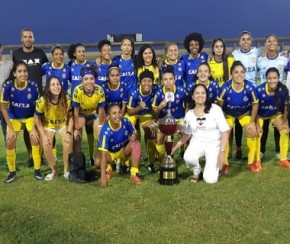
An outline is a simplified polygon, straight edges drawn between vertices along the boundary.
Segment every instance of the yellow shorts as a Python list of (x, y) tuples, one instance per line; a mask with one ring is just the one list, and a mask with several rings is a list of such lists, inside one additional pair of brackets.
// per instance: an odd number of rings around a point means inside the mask
[(260, 117), (258, 118), (258, 122), (261, 128), (263, 125), (264, 120), (270, 119), (268, 120), (270, 120), (270, 124), (273, 124), (274, 119), (275, 119), (282, 116), (283, 115), (279, 113), (279, 114), (274, 115), (270, 117)]
[[(25, 126), (28, 132), (32, 131), (34, 123), (34, 117), (30, 117), (32, 118), (18, 119), (10, 119), (10, 121), (12, 125), (14, 131), (17, 132), (18, 132)], [(7, 126), (7, 131), (9, 131), (9, 129)]]
[(110, 152), (108, 151), (112, 161), (116, 160), (118, 159), (122, 161), (122, 160), (126, 159), (125, 152), (125, 148), (123, 147), (120, 151), (116, 152)]
[(243, 115), (242, 115), (238, 117), (234, 117), (230, 115), (225, 115), (226, 120), (229, 126), (232, 127), (233, 127), (235, 120), (236, 119), (238, 119), (240, 123), (242, 126), (243, 127), (251, 122), (251, 116), (247, 114)]
[(148, 121), (152, 119), (152, 115), (150, 114), (138, 115), (130, 116), (127, 114), (126, 113), (125, 118), (126, 118), (135, 126), (138, 119), (141, 126), (143, 126), (141, 125)]

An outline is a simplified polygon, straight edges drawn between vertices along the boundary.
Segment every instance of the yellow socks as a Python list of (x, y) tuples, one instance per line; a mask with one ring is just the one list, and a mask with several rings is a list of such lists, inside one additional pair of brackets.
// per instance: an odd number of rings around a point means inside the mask
[(247, 137), (246, 142), (248, 149), (248, 164), (252, 164), (255, 160), (256, 152), (256, 143), (258, 139), (259, 138), (248, 138)]
[(10, 172), (16, 171), (16, 150), (14, 149), (6, 149), (6, 158), (8, 166)]
[(285, 130), (281, 130), (283, 131), (280, 131), (280, 142), (279, 140), (280, 148), (280, 160), (285, 160), (287, 159), (288, 147), (288, 135)]
[(40, 151), (40, 147), (39, 145), (37, 146), (33, 146), (32, 144), (32, 156), (34, 164), (34, 169), (40, 169), (41, 163)]
[(137, 167), (131, 167), (130, 171), (131, 175), (137, 175), (135, 174), (139, 173), (139, 171)]

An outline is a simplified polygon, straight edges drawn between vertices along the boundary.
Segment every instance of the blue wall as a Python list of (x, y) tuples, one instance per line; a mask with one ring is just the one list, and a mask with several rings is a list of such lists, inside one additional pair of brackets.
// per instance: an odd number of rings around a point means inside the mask
[(37, 44), (50, 43), (70, 43), (77, 42), (92, 43), (106, 37), (107, 34), (128, 33), (143, 33), (143, 41), (163, 41), (168, 40), (173, 41), (182, 40), (187, 33), (194, 31), (202, 32), (205, 38), (213, 38), (217, 37), (230, 38), (238, 37), (239, 33), (244, 30), (250, 30), (255, 37), (263, 37), (273, 32), (280, 36), (290, 36), (290, 0), (246, 0), (242, 1), (228, 0), (204, 0), (199, 2), (192, 0), (146, 0), (142, 1), (116, 0), (101, 1), (97, 0), (53, 0), (49, 1), (33, 0), (26, 1), (20, 0), (1, 0), (1, 16), (0, 39), (4, 44), (20, 44), (20, 32), (23, 27), (28, 27), (34, 30)]

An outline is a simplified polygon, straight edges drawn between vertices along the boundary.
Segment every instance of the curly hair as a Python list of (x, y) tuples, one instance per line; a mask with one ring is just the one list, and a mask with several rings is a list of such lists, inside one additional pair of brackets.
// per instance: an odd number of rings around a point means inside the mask
[(190, 52), (189, 46), (191, 41), (197, 41), (199, 44), (199, 48), (198, 52), (199, 54), (202, 50), (204, 46), (204, 40), (201, 33), (194, 32), (189, 34), (185, 37), (185, 38), (183, 43), (184, 47), (187, 51), (189, 54)]
[(75, 59), (75, 55), (74, 54), (76, 50), (76, 48), (80, 46), (83, 47), (85, 46), (81, 43), (77, 43), (75, 44), (71, 44), (68, 49), (67, 52), (67, 54), (69, 58), (69, 59), (73, 60), (71, 59)]
[(97, 46), (99, 51), (101, 51), (101, 50), (104, 45), (108, 45), (111, 46), (111, 42), (109, 40), (105, 39), (99, 41)]

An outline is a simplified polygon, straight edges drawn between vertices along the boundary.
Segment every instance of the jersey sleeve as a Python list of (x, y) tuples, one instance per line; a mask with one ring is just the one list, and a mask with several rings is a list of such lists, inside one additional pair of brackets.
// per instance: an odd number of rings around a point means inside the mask
[(108, 132), (106, 128), (108, 127), (104, 126), (103, 126), (100, 133), (100, 137), (99, 137), (100, 139), (98, 143), (98, 150), (103, 151), (108, 151), (109, 147), (110, 134)]
[(80, 107), (80, 92), (79, 87), (76, 87), (74, 90), (72, 100), (72, 106), (75, 107)]
[(2, 87), (1, 96), (1, 102), (4, 103), (8, 103), (9, 101), (9, 95), (10, 93), (9, 84), (8, 82), (4, 82)]
[(36, 103), (35, 114), (39, 116), (43, 116), (44, 115), (44, 111), (45, 101), (43, 97), (40, 97), (39, 100), (36, 101)]

